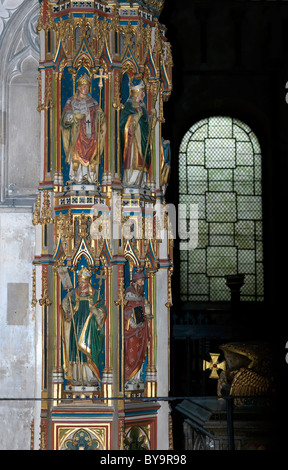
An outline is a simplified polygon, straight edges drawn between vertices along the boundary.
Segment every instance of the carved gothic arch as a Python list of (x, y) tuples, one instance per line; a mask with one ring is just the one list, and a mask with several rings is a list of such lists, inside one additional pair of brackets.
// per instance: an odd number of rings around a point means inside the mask
[[(2, 107), (0, 111), (2, 152), (0, 191), (0, 204), (6, 200), (13, 199), (13, 205), (33, 206), (36, 198), (31, 194), (36, 194), (38, 182), (37, 184), (38, 174), (31, 188), (32, 177), (27, 188), (25, 186), (25, 174), (24, 177), (24, 187), (20, 186), (18, 180), (16, 184), (9, 173), (9, 164), (15, 165), (12, 158), (14, 142), (10, 140), (13, 130), (11, 120), (11, 111), (13, 108), (13, 92), (12, 85), (23, 86), (30, 90), (31, 97), (37, 103), (38, 91), (38, 84), (37, 80), (38, 76), (39, 54), (39, 37), (36, 31), (37, 21), (40, 9), (38, 0), (25, 0), (14, 10), (7, 11), (8, 18), (5, 22), (2, 20), (2, 30), (0, 42), (0, 56), (1, 62), (0, 77), (2, 101)], [(35, 120), (37, 111), (37, 104), (36, 103), (35, 114)], [(29, 169), (27, 168), (27, 176), (29, 179)], [(40, 133), (39, 135), (39, 146), (40, 144)]]

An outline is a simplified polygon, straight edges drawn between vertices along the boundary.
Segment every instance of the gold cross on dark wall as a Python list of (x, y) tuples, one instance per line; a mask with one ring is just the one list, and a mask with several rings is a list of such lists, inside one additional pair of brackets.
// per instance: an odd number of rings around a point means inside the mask
[(224, 370), (226, 369), (226, 365), (225, 361), (219, 363), (218, 361), (220, 354), (214, 353), (209, 353), (211, 358), (211, 362), (204, 360), (203, 361), (203, 371), (207, 370), (208, 368), (211, 372), (209, 378), (217, 379), (219, 378), (218, 371), (220, 370)]

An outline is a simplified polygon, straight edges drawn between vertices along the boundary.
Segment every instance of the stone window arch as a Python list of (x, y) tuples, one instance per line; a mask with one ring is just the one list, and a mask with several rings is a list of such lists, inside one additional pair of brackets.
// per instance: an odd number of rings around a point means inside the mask
[(191, 250), (180, 250), (180, 295), (182, 301), (209, 301), (230, 301), (230, 291), (226, 284), (225, 275), (245, 274), (245, 281), (241, 291), (241, 300), (252, 301), (264, 301), (262, 190), (262, 160), (259, 142), (255, 134), (243, 121), (227, 116), (213, 116), (196, 122), (184, 136), (181, 142), (179, 156), (179, 204), (198, 204), (198, 243), (196, 248)]

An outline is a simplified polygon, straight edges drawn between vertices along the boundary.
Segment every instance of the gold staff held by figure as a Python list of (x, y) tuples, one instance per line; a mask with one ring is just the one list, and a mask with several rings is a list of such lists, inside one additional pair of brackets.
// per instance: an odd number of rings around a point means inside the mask
[(139, 188), (141, 188), (144, 174), (148, 149), (150, 146), (150, 151), (152, 155), (153, 141), (153, 137), (152, 133), (155, 127), (157, 122), (156, 111), (154, 108), (152, 111), (151, 118), (149, 122), (149, 132), (145, 151), (141, 173), (138, 185)]
[(152, 116), (149, 116), (144, 102), (145, 94), (145, 86), (143, 81), (133, 80), (130, 86), (130, 95), (121, 114), (120, 125), (121, 148), (123, 159), (123, 168), (124, 172), (122, 182), (125, 187), (140, 187), (145, 186), (146, 182), (144, 176), (148, 171), (150, 166), (152, 153), (152, 133), (157, 121), (156, 112), (154, 108), (152, 112)]
[[(105, 75), (102, 68), (99, 68), (99, 74), (94, 75), (94, 78), (99, 78), (99, 84), (98, 82), (99, 92), (99, 107), (101, 110), (102, 103), (102, 99), (103, 79), (105, 80), (108, 79), (108, 75)], [(100, 142), (98, 138), (98, 153), (96, 159), (96, 174), (97, 182), (98, 184), (99, 174), (99, 170), (100, 158), (102, 151), (102, 149), (100, 149)], [(101, 117), (102, 116), (98, 115), (98, 135), (100, 135), (101, 129)]]
[[(91, 85), (91, 79), (86, 73), (78, 78), (77, 83), (77, 90), (74, 96), (68, 99), (63, 110), (61, 121), (61, 126), (64, 150), (66, 155), (66, 163), (70, 165), (69, 176), (70, 183), (98, 183), (100, 157), (103, 152), (106, 132), (106, 118), (101, 107), (101, 93), (103, 85), (102, 79), (99, 85), (100, 91), (100, 104), (90, 95)], [(102, 78), (105, 78), (102, 73)]]
[(65, 378), (73, 385), (97, 385), (101, 382), (100, 373), (100, 357), (105, 334), (104, 329), (107, 313), (107, 309), (105, 304), (100, 295), (100, 291), (102, 282), (105, 278), (102, 273), (98, 276), (99, 280), (98, 293), (92, 286), (91, 280), (92, 274), (88, 268), (83, 267), (77, 273), (78, 286), (73, 289), (67, 268), (64, 267), (58, 272), (62, 282), (63, 287), (68, 291), (61, 304), (62, 322), (62, 335)]

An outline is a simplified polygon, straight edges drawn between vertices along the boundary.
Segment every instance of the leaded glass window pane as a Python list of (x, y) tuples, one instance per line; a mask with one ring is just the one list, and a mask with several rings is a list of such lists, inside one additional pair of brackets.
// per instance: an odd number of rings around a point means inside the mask
[[(241, 291), (241, 300), (263, 300), (264, 291), (262, 221), (262, 171), (261, 150), (257, 137), (247, 125), (237, 119), (216, 116), (199, 121), (184, 136), (180, 146), (179, 163), (179, 174), (180, 204), (198, 204), (198, 243), (197, 248), (188, 252), (181, 251), (180, 256), (181, 265), (180, 272), (181, 287), (180, 292), (182, 301), (228, 301), (231, 295), (225, 281), (225, 275), (241, 273), (245, 274), (245, 283)], [(188, 221), (183, 222), (184, 229), (189, 225)]]

